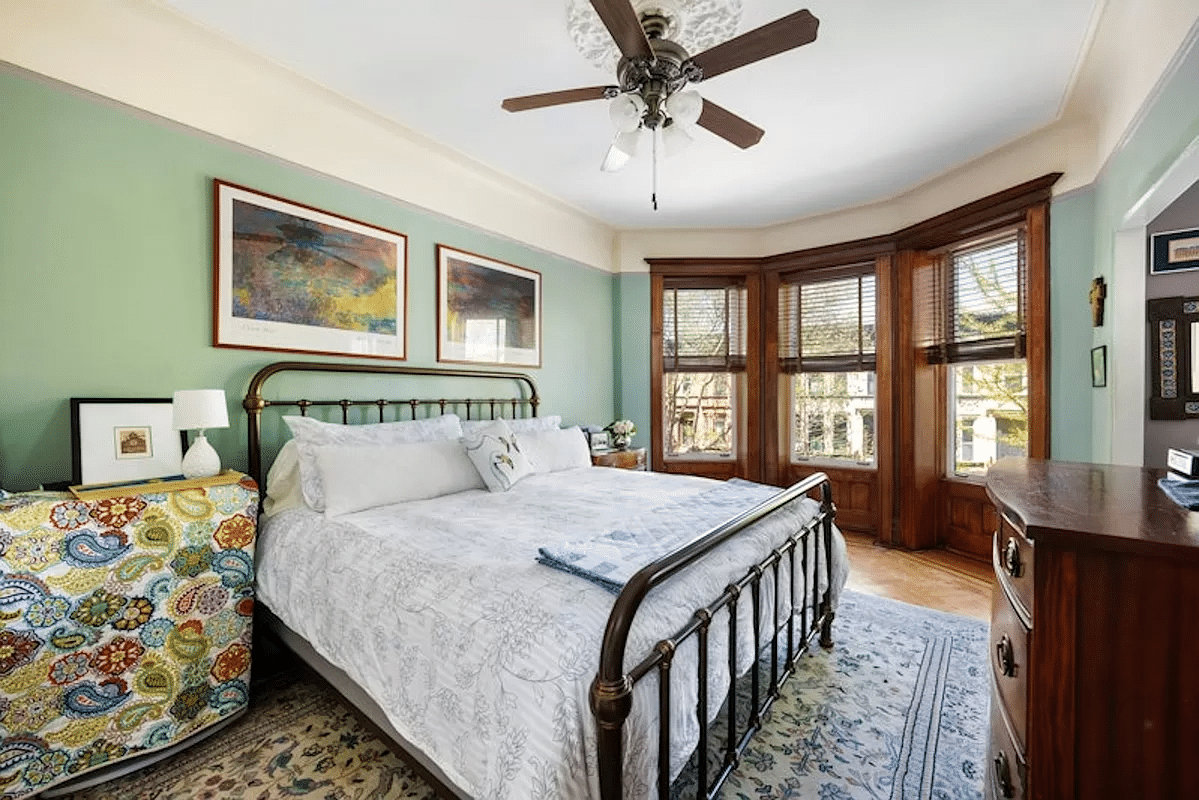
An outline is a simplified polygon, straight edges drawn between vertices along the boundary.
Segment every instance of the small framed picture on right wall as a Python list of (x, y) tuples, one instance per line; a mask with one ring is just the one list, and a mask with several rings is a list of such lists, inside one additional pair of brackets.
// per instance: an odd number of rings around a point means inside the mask
[(1105, 387), (1107, 374), (1106, 355), (1107, 347), (1105, 345), (1095, 347), (1091, 349), (1091, 374), (1093, 387)]
[(1152, 234), (1150, 273), (1155, 274), (1199, 269), (1199, 229), (1189, 229), (1163, 232)]

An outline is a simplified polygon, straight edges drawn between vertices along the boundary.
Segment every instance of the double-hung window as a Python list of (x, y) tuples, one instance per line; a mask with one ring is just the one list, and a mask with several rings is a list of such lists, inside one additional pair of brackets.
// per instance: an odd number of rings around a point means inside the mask
[(933, 340), (928, 347), (929, 362), (947, 364), (946, 382), (948, 393), (948, 472), (955, 474), (981, 474), (995, 459), (1028, 453), (1029, 385), (1026, 352), (1027, 312), (1027, 273), (1024, 230), (1018, 227), (982, 241), (949, 249), (940, 255), (935, 279)]
[(790, 457), (792, 462), (814, 459), (837, 459), (871, 464), (875, 457), (875, 384), (876, 342), (875, 319), (876, 298), (874, 261), (782, 276), (779, 287), (779, 365), (786, 384), (784, 393), (790, 400)]
[(715, 459), (735, 457), (738, 451), (738, 405), (741, 401), (740, 379), (746, 369), (747, 291), (743, 281), (736, 278), (668, 278), (664, 281), (662, 295), (661, 397), (663, 452), (666, 459)]

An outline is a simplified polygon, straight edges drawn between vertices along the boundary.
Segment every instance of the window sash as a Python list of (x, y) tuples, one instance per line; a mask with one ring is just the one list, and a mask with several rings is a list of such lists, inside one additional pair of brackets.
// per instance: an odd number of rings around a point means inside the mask
[(876, 366), (876, 333), (875, 326), (876, 292), (873, 262), (784, 276), (779, 289), (779, 366), (783, 373), (821, 372), (874, 371)]
[(916, 299), (927, 309), (926, 316), (932, 322), (924, 341), (928, 361), (932, 363), (955, 363), (1024, 358), (1027, 330), (1027, 267), (1025, 231), (1021, 227), (985, 241), (957, 248), (941, 255), (936, 266), (928, 295)]
[(669, 282), (663, 288), (663, 325), (662, 372), (743, 372), (746, 367), (746, 349), (747, 293), (744, 285), (721, 282), (707, 285), (691, 280), (673, 284)]

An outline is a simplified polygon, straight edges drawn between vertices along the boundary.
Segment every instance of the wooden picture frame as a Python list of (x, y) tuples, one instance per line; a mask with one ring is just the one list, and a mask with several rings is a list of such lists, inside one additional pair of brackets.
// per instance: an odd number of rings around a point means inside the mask
[(175, 431), (173, 427), (173, 404), (171, 398), (77, 398), (70, 398), (72, 465), (72, 485), (133, 481), (151, 478), (180, 476), (182, 456), (187, 447), (187, 431)]
[(1151, 235), (1150, 274), (1158, 274), (1199, 269), (1199, 229), (1190, 229), (1161, 232)]
[(439, 244), (437, 248), (437, 358), (439, 362), (535, 367), (542, 366), (541, 347), (542, 318), (541, 303), (541, 276), (539, 272)]
[(1174, 420), (1199, 418), (1199, 297), (1171, 297), (1148, 299), (1147, 304), (1148, 335), (1150, 352), (1149, 417), (1155, 420)]
[(403, 234), (219, 180), (214, 180), (214, 301), (213, 346), (355, 356), (401, 360), (406, 359), (407, 237)]

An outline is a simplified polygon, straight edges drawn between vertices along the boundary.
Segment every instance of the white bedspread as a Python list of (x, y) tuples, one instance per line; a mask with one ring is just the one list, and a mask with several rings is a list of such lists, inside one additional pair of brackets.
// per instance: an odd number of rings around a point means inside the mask
[[(575, 540), (616, 528), (627, 513), (679, 501), (717, 485), (706, 479), (594, 467), (530, 476), (505, 493), (475, 491), (372, 509), (331, 521), (309, 510), (287, 510), (264, 521), (258, 544), (258, 593), (261, 600), (321, 655), (347, 672), (387, 713), (392, 725), (437, 763), (457, 786), (477, 798), (598, 798), (593, 721), (588, 706), (588, 688), (597, 668), (600, 639), (615, 596), (590, 582), (536, 563), (538, 548), (552, 542)], [(678, 629), (691, 613), (783, 539), (783, 524), (757, 525), (752, 533), (724, 546), (649, 597), (630, 636), (629, 665), (643, 657), (653, 643)], [(646, 732), (656, 730), (656, 678), (639, 683), (626, 736), (626, 797), (648, 797), (657, 763)], [(692, 677), (673, 689), (672, 772), (676, 775), (697, 741), (694, 647), (680, 649), (675, 668)], [(727, 664), (722, 622), (714, 621), (710, 665)], [(836, 533), (834, 591), (843, 585), (847, 568), (844, 542)], [(709, 692), (715, 710), (728, 686), (722, 669), (714, 669)], [(809, 500), (791, 504), (790, 521), (811, 516), (817, 505)], [(739, 658), (744, 668), (752, 661), (746, 626), (741, 628)]]

